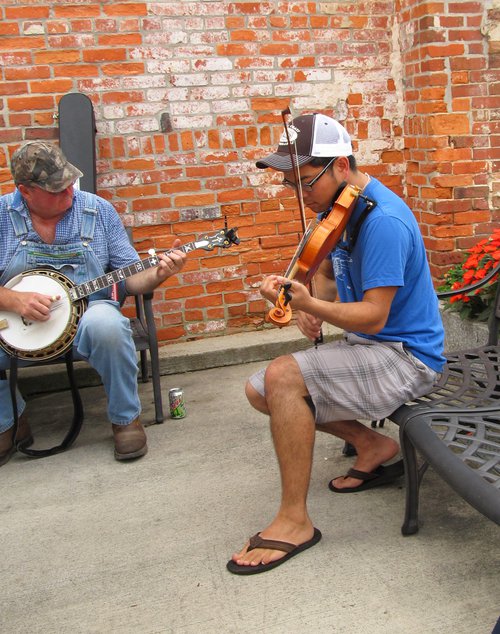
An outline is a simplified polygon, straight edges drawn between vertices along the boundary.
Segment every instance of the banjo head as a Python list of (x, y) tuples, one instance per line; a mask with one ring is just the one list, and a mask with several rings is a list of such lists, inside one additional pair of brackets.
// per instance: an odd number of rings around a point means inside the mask
[(62, 354), (70, 347), (75, 336), (78, 322), (85, 309), (85, 304), (84, 300), (74, 303), (70, 302), (69, 291), (74, 285), (66, 276), (54, 270), (48, 269), (33, 269), (25, 272), (11, 279), (5, 286), (15, 291), (40, 293), (46, 295), (60, 297), (51, 305), (51, 312), (49, 320), (28, 322), (15, 313), (3, 313), (2, 316), (6, 321), (8, 325), (0, 330), (0, 345), (12, 356), (27, 360), (49, 360)]

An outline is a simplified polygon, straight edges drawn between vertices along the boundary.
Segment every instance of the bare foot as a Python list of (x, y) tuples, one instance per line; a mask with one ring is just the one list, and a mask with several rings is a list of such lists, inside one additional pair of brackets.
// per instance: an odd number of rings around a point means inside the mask
[[(262, 539), (282, 541), (297, 546), (302, 544), (312, 539), (314, 532), (314, 528), (312, 523), (302, 526), (291, 525), (276, 519), (264, 530), (258, 534)], [(256, 566), (260, 564), (268, 564), (286, 556), (286, 551), (267, 548), (255, 548), (248, 551), (249, 543), (248, 541), (241, 551), (233, 554), (231, 559), (237, 564), (243, 566)]]
[[(378, 467), (396, 456), (399, 451), (399, 446), (397, 442), (377, 432), (373, 432), (374, 436), (368, 449), (357, 447), (358, 455), (353, 467), (354, 469), (368, 473), (370, 473)], [(363, 481), (359, 479), (347, 476), (341, 476), (332, 480), (332, 484), (338, 489), (347, 488), (354, 488), (360, 486)]]

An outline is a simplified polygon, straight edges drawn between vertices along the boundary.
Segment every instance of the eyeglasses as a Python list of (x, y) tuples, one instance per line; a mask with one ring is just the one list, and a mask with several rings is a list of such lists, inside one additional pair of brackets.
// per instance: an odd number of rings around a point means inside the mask
[[(325, 173), (330, 166), (336, 161), (338, 157), (335, 157), (329, 161), (327, 165), (309, 182), (301, 182), (301, 189), (307, 192), (311, 192), (313, 188), (316, 183)], [(283, 179), (282, 184), (286, 187), (295, 190), (297, 190), (298, 187), (296, 183)]]

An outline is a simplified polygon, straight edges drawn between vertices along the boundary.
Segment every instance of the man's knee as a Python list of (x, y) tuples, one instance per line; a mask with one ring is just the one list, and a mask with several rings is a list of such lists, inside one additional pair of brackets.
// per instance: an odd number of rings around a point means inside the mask
[(245, 388), (245, 393), (248, 400), (250, 404), (255, 409), (260, 412), (265, 414), (269, 414), (265, 397), (258, 392), (253, 386), (250, 381), (247, 381)]
[(265, 380), (266, 392), (270, 389), (275, 389), (275, 388), (288, 390), (296, 388), (306, 392), (303, 378), (298, 365), (296, 361), (292, 355), (286, 355), (277, 358), (272, 361), (266, 369)]
[(98, 345), (114, 349), (118, 345), (122, 343), (126, 337), (131, 336), (129, 322), (117, 308), (112, 304), (102, 302), (91, 305), (82, 317), (78, 339), (80, 341), (91, 341), (93, 345)]

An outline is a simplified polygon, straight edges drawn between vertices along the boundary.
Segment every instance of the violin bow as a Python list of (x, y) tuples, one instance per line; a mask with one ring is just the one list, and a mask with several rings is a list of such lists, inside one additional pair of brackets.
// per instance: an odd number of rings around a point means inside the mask
[(296, 144), (291, 141), (289, 133), (289, 125), (286, 118), (288, 116), (292, 116), (291, 109), (288, 107), (281, 112), (289, 152), (291, 158), (292, 170), (295, 178), (297, 198), (299, 206), (303, 235), (305, 234), (307, 227), (304, 202), (303, 201), (303, 194), (298, 163), (298, 157)]
[[(292, 115), (290, 107), (286, 107), (281, 113), (289, 151), (296, 187), (296, 197), (298, 202), (301, 220), (303, 236), (305, 235), (307, 230), (307, 224), (305, 212), (305, 208), (303, 198), (302, 183), (301, 183), (296, 144), (291, 141), (289, 133), (288, 124), (286, 117)], [(312, 296), (315, 296), (314, 282), (312, 279), (309, 283), (310, 291)], [(323, 334), (321, 330), (319, 337), (315, 341), (315, 346), (323, 342)]]

